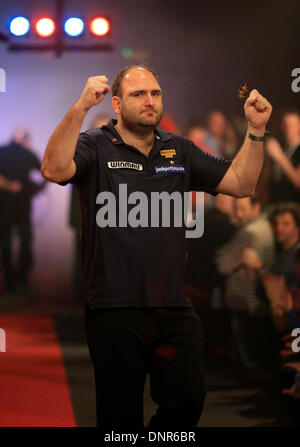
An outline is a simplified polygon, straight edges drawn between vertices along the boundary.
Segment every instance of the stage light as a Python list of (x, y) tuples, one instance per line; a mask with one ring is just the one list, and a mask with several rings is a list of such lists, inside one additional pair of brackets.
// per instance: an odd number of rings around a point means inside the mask
[(129, 58), (132, 54), (133, 52), (131, 48), (125, 47), (121, 49), (121, 55), (126, 58)]
[(110, 29), (110, 23), (106, 18), (102, 17), (98, 17), (94, 19), (93, 19), (90, 26), (91, 33), (97, 36), (103, 36), (107, 35)]
[(72, 17), (65, 21), (64, 27), (65, 33), (73, 37), (81, 35), (84, 29), (84, 23), (82, 19), (76, 17)]
[(29, 29), (30, 29), (30, 25), (29, 21), (25, 17), (19, 16), (20, 17), (16, 17), (10, 21), (10, 33), (16, 36), (22, 36), (28, 33)]
[(36, 31), (39, 36), (44, 37), (49, 37), (53, 34), (55, 29), (55, 25), (53, 20), (49, 18), (43, 18), (38, 21), (36, 25)]

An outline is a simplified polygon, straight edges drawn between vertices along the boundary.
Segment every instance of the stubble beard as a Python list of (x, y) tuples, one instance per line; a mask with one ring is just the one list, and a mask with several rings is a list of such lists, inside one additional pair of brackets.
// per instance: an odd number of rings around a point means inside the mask
[(121, 111), (121, 115), (123, 123), (128, 129), (138, 131), (142, 131), (148, 129), (152, 129), (156, 128), (159, 124), (162, 118), (163, 114), (163, 107), (160, 113), (150, 118), (143, 116), (144, 114), (138, 115), (134, 113), (123, 107)]

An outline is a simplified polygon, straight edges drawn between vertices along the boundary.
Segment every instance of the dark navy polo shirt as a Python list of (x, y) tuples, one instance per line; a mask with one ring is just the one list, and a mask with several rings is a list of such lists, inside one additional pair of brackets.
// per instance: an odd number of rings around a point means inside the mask
[[(82, 247), (85, 283), (85, 294), (89, 309), (116, 307), (191, 307), (190, 300), (185, 296), (184, 283), (185, 259), (185, 227), (176, 227), (172, 225), (168, 228), (150, 226), (150, 218), (148, 227), (119, 227), (118, 222), (116, 227), (108, 226), (102, 229), (97, 225), (96, 215), (102, 205), (96, 203), (97, 194), (106, 191), (113, 193), (116, 198), (116, 206), (118, 210), (119, 184), (126, 185), (128, 195), (138, 190), (146, 194), (150, 205), (152, 192), (178, 192), (182, 194), (190, 190), (203, 191), (216, 195), (215, 189), (229, 168), (231, 162), (216, 158), (206, 153), (186, 138), (157, 129), (155, 131), (155, 142), (147, 158), (137, 149), (124, 143), (115, 128), (116, 120), (111, 120), (107, 125), (80, 133), (74, 156), (77, 170), (73, 178), (60, 184), (75, 183), (79, 191), (82, 210)], [(132, 207), (136, 205), (128, 205), (128, 212)]]

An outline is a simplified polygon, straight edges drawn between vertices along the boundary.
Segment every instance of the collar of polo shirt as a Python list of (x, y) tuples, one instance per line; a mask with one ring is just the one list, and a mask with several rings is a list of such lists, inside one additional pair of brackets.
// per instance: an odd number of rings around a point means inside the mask
[[(123, 144), (123, 141), (115, 128), (116, 123), (117, 125), (117, 120), (115, 119), (111, 119), (108, 123), (108, 124), (102, 127), (105, 132), (109, 133), (109, 136), (111, 140), (114, 144)], [(158, 128), (154, 128), (156, 129), (154, 130), (156, 139), (164, 141), (169, 141), (172, 137), (172, 135), (168, 132)]]

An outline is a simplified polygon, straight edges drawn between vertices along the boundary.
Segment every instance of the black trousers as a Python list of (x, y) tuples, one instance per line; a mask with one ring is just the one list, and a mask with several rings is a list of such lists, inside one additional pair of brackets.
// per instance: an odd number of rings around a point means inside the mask
[(202, 413), (205, 396), (203, 373), (203, 330), (199, 317), (192, 308), (158, 308), (152, 309), (118, 308), (89, 311), (87, 315), (87, 337), (90, 354), (94, 365), (96, 392), (97, 416), (97, 425), (102, 428), (121, 427), (144, 428), (143, 399), (145, 381), (148, 371), (150, 376), (151, 397), (158, 405), (157, 411), (150, 421), (149, 428), (172, 427), (177, 429), (185, 427), (195, 427)]

